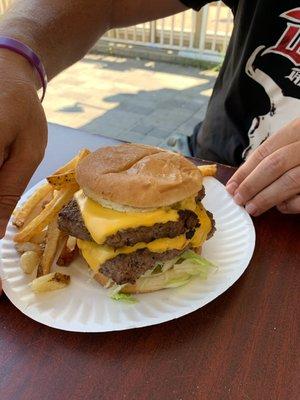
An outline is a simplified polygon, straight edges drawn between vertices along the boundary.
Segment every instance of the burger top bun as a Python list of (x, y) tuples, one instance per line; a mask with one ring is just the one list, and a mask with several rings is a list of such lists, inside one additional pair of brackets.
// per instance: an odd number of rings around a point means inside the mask
[(98, 203), (104, 200), (123, 205), (138, 208), (149, 208), (167, 206), (173, 204), (198, 193), (202, 186), (202, 174), (196, 166), (181, 155), (154, 147), (137, 144), (124, 144), (118, 146), (102, 148), (90, 154), (78, 164), (76, 172), (76, 179), (86, 195)]

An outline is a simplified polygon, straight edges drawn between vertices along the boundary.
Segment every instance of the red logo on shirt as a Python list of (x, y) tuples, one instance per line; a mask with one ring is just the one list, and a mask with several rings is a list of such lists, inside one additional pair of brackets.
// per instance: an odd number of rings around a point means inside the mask
[(287, 27), (275, 46), (273, 46), (265, 50), (263, 54), (270, 53), (276, 53), (281, 55), (287, 58), (291, 61), (297, 66), (300, 66), (300, 8), (296, 8), (279, 15), (288, 20)]

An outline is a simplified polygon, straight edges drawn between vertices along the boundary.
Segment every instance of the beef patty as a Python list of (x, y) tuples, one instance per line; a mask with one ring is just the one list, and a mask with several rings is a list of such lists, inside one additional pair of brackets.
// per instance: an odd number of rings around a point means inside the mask
[(212, 236), (213, 238), (213, 236), (217, 229), (216, 228), (215, 219), (214, 221), (213, 215), (210, 211), (206, 210), (207, 215), (209, 218), (211, 222), (211, 229), (207, 236), (207, 240), (209, 240)]
[[(120, 248), (126, 246), (132, 246), (140, 242), (148, 243), (154, 240), (165, 237), (172, 238), (184, 234), (185, 234), (189, 240), (194, 234), (195, 229), (200, 226), (198, 216), (193, 212), (189, 210), (178, 210), (179, 217), (178, 221), (169, 221), (166, 223), (158, 223), (149, 227), (143, 226), (136, 228), (131, 228), (119, 231), (115, 234), (108, 237), (104, 243), (114, 248)], [(75, 199), (74, 199), (59, 213), (58, 224), (60, 230), (70, 235), (86, 241), (91, 241), (93, 240), (89, 232), (85, 226), (79, 207)]]
[(138, 278), (142, 276), (145, 272), (154, 268), (157, 262), (170, 260), (178, 256), (186, 250), (171, 250), (161, 253), (156, 253), (152, 252), (147, 249), (141, 249), (129, 254), (121, 254), (105, 262), (99, 270), (102, 274), (111, 279), (118, 284), (123, 285), (121, 284), (129, 283), (134, 284)]

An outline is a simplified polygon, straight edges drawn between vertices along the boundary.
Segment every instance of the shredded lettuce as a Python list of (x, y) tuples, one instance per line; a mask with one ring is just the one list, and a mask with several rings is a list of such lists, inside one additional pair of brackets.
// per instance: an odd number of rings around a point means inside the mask
[(163, 265), (162, 270), (163, 273), (173, 268), (174, 265), (177, 259), (172, 259), (174, 260), (165, 261)]
[(169, 279), (166, 284), (165, 288), (175, 288), (183, 286), (187, 284), (192, 278), (192, 276), (187, 274), (183, 274), (183, 275), (177, 278)]
[(158, 274), (162, 272), (162, 268), (163, 266), (162, 264), (158, 264), (152, 269), (151, 274), (153, 275)]
[(217, 269), (215, 265), (201, 256), (190, 250), (188, 250), (182, 254), (174, 264), (174, 270), (179, 272), (179, 271), (188, 273), (193, 276), (197, 275), (202, 279), (206, 279), (209, 274)]
[(158, 263), (151, 271), (147, 271), (139, 280), (139, 286), (144, 289), (146, 287), (151, 291), (157, 288), (173, 288), (183, 286), (189, 282), (194, 276), (204, 280), (208, 277), (209, 274), (217, 269), (212, 263), (201, 256), (190, 250), (188, 250), (175, 259), (162, 263)]
[[(175, 288), (183, 286), (190, 282), (193, 277), (196, 276), (203, 280), (207, 279), (208, 275), (218, 269), (215, 265), (198, 254), (191, 250), (187, 250), (177, 258), (163, 263), (157, 263), (153, 269), (146, 272), (139, 280), (139, 284), (141, 288), (150, 288), (150, 291), (165, 288)], [(138, 301), (134, 296), (121, 292), (125, 285), (119, 285), (115, 284), (112, 289), (110, 297), (114, 300), (129, 303), (137, 303)]]
[(112, 294), (110, 298), (116, 301), (120, 301), (122, 302), (129, 303), (133, 304), (138, 302), (138, 300), (133, 296), (132, 295), (118, 292), (119, 293)]
[(135, 297), (130, 294), (122, 293), (122, 289), (126, 286), (126, 284), (120, 285), (115, 284), (111, 289), (110, 298), (116, 301), (124, 302), (125, 303), (129, 303), (134, 304), (132, 303), (137, 303), (138, 301)]
[(181, 254), (177, 262), (182, 259), (184, 260), (188, 260), (196, 264), (203, 266), (204, 268), (208, 268), (213, 267), (214, 269), (216, 268), (214, 264), (207, 260), (203, 257), (191, 250), (188, 250)]
[(115, 283), (114, 286), (113, 285), (110, 291), (111, 296), (115, 296), (113, 295), (120, 293), (126, 284), (120, 285), (119, 285)]

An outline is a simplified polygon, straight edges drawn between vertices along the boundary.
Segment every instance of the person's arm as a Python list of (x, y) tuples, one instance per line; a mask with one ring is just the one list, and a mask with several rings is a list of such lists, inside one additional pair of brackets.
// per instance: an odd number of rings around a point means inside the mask
[(109, 29), (128, 26), (168, 16), (187, 9), (179, 0), (86, 0), (63, 1), (59, 0), (20, 0), (15, 2), (13, 6), (0, 23), (0, 33), (18, 39), (33, 48), (40, 56), (45, 66), (47, 73), (50, 78), (83, 57), (98, 39)]
[[(29, 0), (16, 0), (13, 6), (0, 20), (0, 36), (7, 36), (25, 43), (38, 54), (45, 66), (49, 79), (84, 56), (102, 34), (111, 28), (126, 26), (167, 16), (182, 11), (187, 8), (178, 0)], [(32, 175), (42, 159), (47, 141), (47, 125), (43, 109), (38, 98), (36, 90), (40, 83), (33, 69), (25, 59), (9, 50), (0, 49), (0, 206), (0, 238), (4, 235), (7, 222), (17, 202), (27, 185)]]

